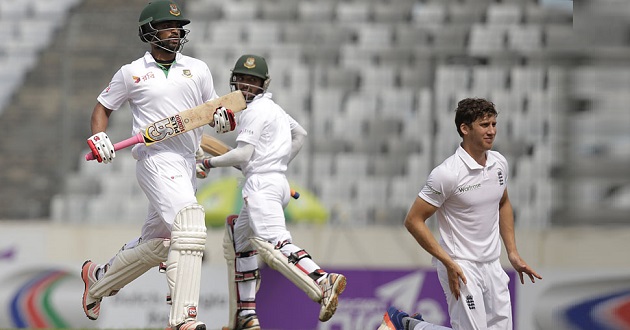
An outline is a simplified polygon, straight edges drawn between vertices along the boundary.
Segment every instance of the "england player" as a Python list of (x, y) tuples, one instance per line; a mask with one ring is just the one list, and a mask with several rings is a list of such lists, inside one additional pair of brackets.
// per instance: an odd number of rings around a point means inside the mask
[[(491, 150), (496, 135), (497, 113), (494, 104), (484, 99), (466, 98), (458, 103), (455, 116), (455, 123), (462, 142), (454, 154), (433, 170), (415, 200), (405, 219), (406, 228), (421, 246), (434, 257), (434, 263), (437, 268), (439, 278), (447, 299), (452, 328), (460, 330), (491, 329), (512, 329), (511, 301), (508, 286), (509, 278), (501, 266), (499, 259), (501, 251), (501, 238), (506, 248), (508, 259), (519, 275), (521, 283), (524, 283), (523, 273), (527, 274), (533, 283), (535, 278), (542, 279), (519, 255), (515, 240), (513, 210), (508, 195), (509, 170), (507, 161), (500, 153)], [(441, 239), (439, 244), (425, 222), (436, 212)], [(422, 321), (415, 329), (434, 329)]]
[[(202, 127), (150, 146), (139, 144), (132, 149), (132, 154), (136, 161), (136, 174), (138, 182), (149, 201), (149, 208), (140, 236), (127, 243), (109, 262), (99, 265), (89, 260), (84, 263), (81, 273), (84, 282), (83, 307), (87, 317), (94, 320), (99, 317), (101, 299), (115, 294), (127, 284), (162, 262), (166, 262), (166, 275), (172, 303), (169, 318), (170, 330), (206, 330), (205, 324), (196, 318), (200, 287), (200, 270), (206, 239), (205, 214), (196, 197), (195, 155), (200, 146)], [(92, 112), (91, 125), (92, 135), (87, 141), (96, 159), (105, 164), (112, 162), (115, 157), (114, 149), (106, 133), (110, 115), (128, 101), (133, 116), (132, 133), (137, 133), (149, 124), (217, 97), (210, 70), (205, 62), (180, 54), (189, 32), (183, 27), (191, 22), (184, 17), (177, 3), (167, 0), (153, 0), (146, 5), (139, 18), (139, 36), (142, 41), (150, 44), (150, 49), (143, 57), (121, 67), (98, 97), (98, 101)], [(220, 109), (221, 114), (225, 116), (226, 109)]]
[(231, 90), (241, 90), (249, 106), (239, 114), (237, 147), (223, 155), (202, 160), (199, 165), (200, 178), (213, 167), (240, 166), (245, 179), (242, 189), (244, 204), (237, 219), (228, 219), (224, 241), (225, 255), (230, 273), (229, 284), (230, 301), (229, 306), (230, 312), (228, 330), (260, 329), (256, 311), (255, 297), (260, 278), (256, 256), (257, 252), (270, 267), (279, 271), (301, 289), (314, 301), (320, 304), (319, 321), (328, 321), (336, 311), (339, 295), (345, 289), (346, 279), (343, 275), (325, 272), (311, 258), (307, 252), (293, 243), (291, 233), (287, 230), (283, 211), (290, 199), (290, 188), (285, 174), (287, 166), (300, 150), (308, 132), (272, 100), (272, 94), (267, 91), (270, 80), (267, 64), (264, 58), (254, 55), (243, 55), (237, 61), (232, 71), (230, 82)]

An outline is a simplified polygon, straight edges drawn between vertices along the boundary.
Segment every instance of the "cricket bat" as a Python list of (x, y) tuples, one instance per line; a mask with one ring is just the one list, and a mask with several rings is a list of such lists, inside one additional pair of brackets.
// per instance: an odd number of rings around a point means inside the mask
[[(212, 136), (203, 133), (201, 143), (201, 147), (204, 151), (212, 156), (219, 156), (224, 154), (233, 149), (220, 140)], [(291, 195), (294, 199), (298, 199), (300, 196), (299, 192), (292, 189), (290, 190)], [(238, 165), (233, 167), (239, 170), (242, 170)]]
[[(114, 150), (118, 150), (126, 148), (139, 143), (143, 143), (148, 146), (189, 131), (210, 123), (214, 121), (213, 115), (216, 109), (220, 107), (224, 107), (231, 110), (235, 113), (239, 112), (245, 109), (247, 105), (241, 91), (235, 91), (215, 99), (204, 103), (198, 106), (182, 111), (175, 115), (157, 121), (147, 126), (144, 130), (129, 138), (120, 142), (114, 144)], [(87, 161), (95, 159), (93, 153), (91, 152), (85, 155)]]

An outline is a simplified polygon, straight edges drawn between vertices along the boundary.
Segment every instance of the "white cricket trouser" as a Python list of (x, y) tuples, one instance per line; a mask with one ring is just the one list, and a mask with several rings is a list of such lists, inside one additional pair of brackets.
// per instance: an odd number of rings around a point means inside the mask
[(285, 240), (291, 240), (291, 236), (286, 227), (284, 212), (284, 208), (288, 204), (290, 196), (290, 189), (288, 181), (283, 173), (267, 173), (263, 174), (253, 174), (246, 178), (242, 191), (244, 202), (234, 228), (234, 240), (236, 252), (243, 252), (253, 250), (249, 238), (254, 236), (270, 242), (274, 245)]
[(197, 203), (195, 194), (197, 187), (195, 172), (195, 163), (194, 154), (188, 159), (177, 153), (160, 151), (155, 153), (149, 148), (141, 146), (133, 149), (133, 156), (137, 159), (136, 174), (139, 185), (146, 195), (149, 201), (148, 213), (143, 226), (141, 236), (144, 241), (153, 238), (170, 238), (172, 225), (178, 212), (185, 207)]
[(485, 263), (474, 262), (465, 260), (455, 260), (462, 269), (467, 280), (467, 284), (460, 283), (460, 295), (458, 300), (452, 295), (449, 287), (447, 271), (441, 262), (437, 261), (437, 270), (439, 279), (446, 296), (452, 328), (456, 330), (509, 330), (513, 329), (510, 295), (508, 287), (509, 277), (502, 268), (499, 260)]

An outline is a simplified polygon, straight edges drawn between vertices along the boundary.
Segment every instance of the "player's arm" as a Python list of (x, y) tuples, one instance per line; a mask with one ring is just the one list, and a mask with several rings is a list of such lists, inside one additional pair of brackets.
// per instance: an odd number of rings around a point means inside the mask
[(515, 236), (514, 223), (514, 215), (512, 206), (509, 198), (507, 188), (504, 192), (499, 204), (499, 226), (500, 234), (507, 252), (508, 258), (513, 267), (519, 274), (520, 280), (523, 285), (524, 282), (523, 273), (525, 273), (529, 276), (532, 283), (535, 282), (535, 278), (542, 279), (542, 277), (529, 267), (525, 261), (520, 256), (517, 249)]
[(405, 219), (404, 223), (406, 228), (424, 250), (440, 261), (444, 265), (448, 272), (449, 284), (450, 289), (456, 299), (458, 299), (460, 294), (459, 279), (466, 285), (467, 281), (460, 266), (444, 251), (425, 222), (437, 211), (437, 207), (429, 203), (420, 197), (416, 197)]
[(105, 107), (98, 101), (93, 110), (91, 117), (91, 130), (93, 135), (87, 139), (87, 143), (98, 162), (109, 163), (115, 158), (115, 153), (113, 144), (105, 132), (108, 126), (109, 120), (112, 110)]
[(307, 134), (306, 130), (296, 122), (294, 123), (296, 124), (291, 126), (291, 133), (292, 139), (290, 159), (289, 162), (291, 162), (300, 151), (305, 141)]
[(204, 159), (202, 163), (207, 169), (214, 167), (226, 167), (239, 165), (244, 163), (248, 161), (252, 157), (254, 150), (254, 145), (245, 142), (239, 141), (237, 147), (233, 149), (222, 155), (210, 158)]

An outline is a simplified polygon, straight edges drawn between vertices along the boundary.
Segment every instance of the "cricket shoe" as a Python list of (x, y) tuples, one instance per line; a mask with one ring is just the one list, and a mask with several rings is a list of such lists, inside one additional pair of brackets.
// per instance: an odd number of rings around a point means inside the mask
[(417, 313), (411, 316), (408, 315), (408, 313), (401, 311), (391, 305), (384, 314), (382, 323), (377, 330), (409, 330), (409, 323), (413, 320), (420, 321), (424, 321), (421, 315)]
[(96, 298), (92, 297), (89, 293), (90, 288), (97, 282), (96, 273), (98, 269), (98, 265), (90, 260), (86, 260), (82, 266), (81, 277), (84, 283), (84, 289), (82, 301), (83, 309), (87, 317), (92, 320), (96, 320), (99, 316), (100, 312), (100, 303), (103, 298)]
[(174, 327), (170, 327), (165, 329), (166, 330), (206, 330), (206, 325), (202, 322), (194, 320), (187, 320)]
[(257, 315), (254, 313), (255, 314), (251, 314), (243, 315), (244, 316), (239, 315), (236, 324), (235, 330), (261, 330), (261, 329)]
[(338, 304), (338, 296), (345, 290), (347, 281), (343, 274), (329, 273), (325, 279), (321, 281), (319, 285), (322, 291), (322, 298), (320, 303), (321, 305), (319, 316), (319, 321), (326, 322), (335, 314)]

